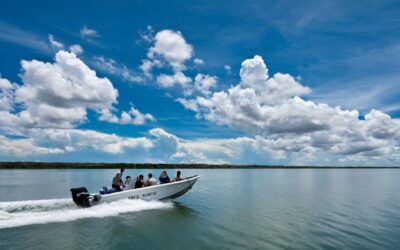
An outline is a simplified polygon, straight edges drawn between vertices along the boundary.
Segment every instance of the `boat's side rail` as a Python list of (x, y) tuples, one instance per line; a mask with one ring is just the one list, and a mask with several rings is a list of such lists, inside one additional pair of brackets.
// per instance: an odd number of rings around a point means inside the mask
[(186, 180), (196, 178), (200, 176), (198, 175), (194, 175), (192, 176), (186, 177), (181, 180)]

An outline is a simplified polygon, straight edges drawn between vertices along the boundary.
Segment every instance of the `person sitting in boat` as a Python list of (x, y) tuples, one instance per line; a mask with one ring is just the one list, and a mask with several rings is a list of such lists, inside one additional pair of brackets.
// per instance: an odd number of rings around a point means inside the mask
[(126, 187), (131, 181), (131, 176), (126, 176), (126, 178), (124, 184)]
[(173, 182), (182, 180), (181, 175), (181, 171), (178, 170), (176, 174), (176, 175), (172, 181), (173, 181)]
[(170, 181), (170, 180), (166, 171), (163, 171), (160, 176), (159, 178), (160, 184), (162, 184), (169, 183)]
[(145, 186), (149, 186), (156, 185), (157, 183), (156, 179), (153, 177), (152, 173), (149, 173), (148, 176), (148, 178), (145, 184)]
[(125, 169), (121, 167), (120, 172), (116, 173), (116, 174), (113, 179), (112, 182), (112, 188), (114, 188), (120, 191), (122, 191), (123, 187), (124, 187), (122, 179), (122, 176)]
[(133, 189), (135, 185), (135, 184), (134, 180), (133, 182), (131, 176), (127, 176), (124, 184), (125, 185), (124, 190), (126, 190)]
[(144, 177), (145, 176), (141, 175), (137, 177), (135, 184), (135, 189), (144, 187)]

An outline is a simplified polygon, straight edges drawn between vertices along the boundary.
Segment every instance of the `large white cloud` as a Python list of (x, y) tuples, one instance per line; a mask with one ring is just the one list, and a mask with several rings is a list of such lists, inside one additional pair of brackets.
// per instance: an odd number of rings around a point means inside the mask
[[(147, 58), (143, 60), (141, 65), (139, 66), (146, 78), (153, 79), (153, 72), (156, 76), (156, 81), (160, 87), (165, 88), (180, 87), (186, 97), (197, 92), (204, 95), (210, 94), (209, 88), (210, 89), (216, 86), (217, 81), (217, 77), (201, 73), (197, 73), (194, 79), (184, 73), (184, 72), (188, 67), (187, 63), (192, 63), (192, 65), (200, 65), (204, 64), (204, 60), (197, 58), (192, 59), (194, 55), (194, 50), (192, 45), (188, 43), (184, 37), (180, 32), (166, 29), (165, 30), (158, 31), (154, 37), (151, 32), (146, 35), (145, 40), (153, 45), (148, 49)], [(160, 72), (154, 72), (156, 68), (164, 70)], [(170, 71), (172, 68), (172, 73), (166, 73), (165, 70)]]
[(41, 62), (36, 60), (29, 61), (23, 60), (21, 63), (23, 71), (22, 78), (24, 85), (19, 88), (16, 92), (17, 100), (26, 103), (46, 103), (53, 106), (62, 107), (87, 106), (95, 109), (108, 108), (115, 102), (118, 96), (118, 92), (107, 78), (101, 78), (73, 53), (65, 51), (60, 51), (56, 54), (54, 64)]
[[(1, 79), (0, 94), (0, 111), (3, 119), (0, 122), (0, 126), (12, 126), (58, 128), (71, 128), (86, 121), (87, 119), (87, 110), (92, 110), (99, 114), (101, 120), (115, 122), (111, 119), (107, 119), (106, 114), (110, 117), (117, 117), (113, 113), (115, 109), (114, 105), (117, 103), (118, 91), (108, 78), (98, 77), (95, 71), (91, 69), (80, 59), (72, 52), (61, 50), (56, 53), (54, 63), (51, 63), (34, 60), (29, 61), (25, 60), (21, 60), (22, 70), (21, 77), (23, 83), (19, 85), (11, 84), (6, 79)], [(144, 115), (135, 109), (128, 112), (122, 112), (123, 120), (123, 124), (133, 124), (138, 125), (143, 124), (145, 120), (155, 120), (149, 113)], [(12, 112), (12, 106), (17, 103), (20, 107), (19, 112)]]
[(28, 61), (24, 60), (21, 62), (22, 68), (22, 72), (21, 76), (23, 84), (15, 90), (15, 98), (17, 102), (22, 104), (25, 110), (15, 115), (21, 120), (21, 124), (26, 123), (28, 119), (31, 126), (42, 127), (71, 127), (86, 120), (86, 109), (91, 109), (98, 111), (105, 109), (110, 109), (117, 100), (118, 92), (107, 78), (101, 78), (73, 53), (61, 50), (56, 54), (54, 63), (47, 63), (36, 60)]
[(323, 104), (305, 100), (301, 96), (308, 94), (311, 90), (301, 84), (288, 74), (277, 73), (269, 77), (267, 68), (263, 60), (259, 55), (244, 61), (240, 70), (241, 82), (226, 91), (215, 92), (208, 97), (198, 97), (191, 99), (178, 99), (185, 107), (197, 113), (197, 117), (246, 132), (251, 135), (259, 136), (258, 144), (263, 148), (267, 148), (282, 156), (282, 152), (307, 152), (311, 154), (318, 152), (346, 155), (389, 156), (399, 152), (398, 142), (400, 135), (400, 120), (392, 118), (388, 115), (376, 110), (371, 111), (365, 115), (365, 119), (360, 119), (358, 110), (344, 110), (339, 107), (333, 107)]

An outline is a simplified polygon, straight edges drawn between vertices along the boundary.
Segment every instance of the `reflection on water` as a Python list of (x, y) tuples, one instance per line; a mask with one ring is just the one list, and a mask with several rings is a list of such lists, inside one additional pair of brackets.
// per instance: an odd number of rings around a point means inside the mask
[[(300, 170), (183, 170), (184, 175), (200, 174), (201, 178), (187, 194), (175, 201), (169, 202), (124, 204), (131, 201), (123, 201), (90, 210), (78, 209), (71, 204), (69, 197), (69, 188), (84, 185), (93, 192), (110, 182), (115, 170), (0, 170), (0, 235), (0, 249), (76, 249), (91, 248), (103, 249), (139, 246), (156, 249), (161, 248), (201, 249), (284, 248), (320, 249), (324, 248), (398, 249), (400, 245), (400, 197), (397, 193), (400, 189), (400, 169), (336, 169), (322, 170), (304, 169)], [(160, 170), (126, 170), (130, 176), (152, 172), (157, 176)], [(20, 201), (38, 199), (43, 201), (25, 202)]]

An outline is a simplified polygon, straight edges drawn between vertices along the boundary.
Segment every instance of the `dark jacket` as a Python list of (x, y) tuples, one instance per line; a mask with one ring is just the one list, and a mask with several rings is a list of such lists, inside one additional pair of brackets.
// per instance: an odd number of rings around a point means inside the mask
[(169, 177), (168, 176), (162, 177), (160, 176), (159, 178), (160, 184), (169, 183), (170, 181)]
[(140, 179), (137, 179), (135, 183), (135, 189), (140, 188), (142, 188), (144, 185), (144, 181)]

